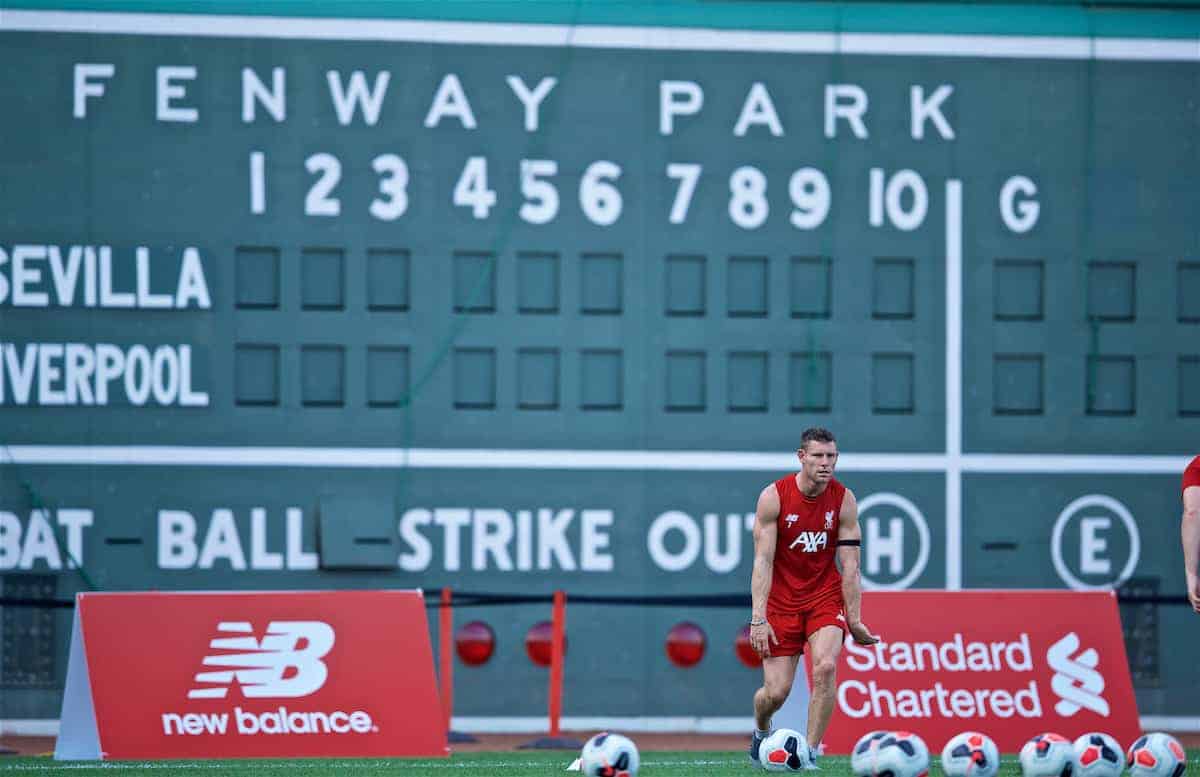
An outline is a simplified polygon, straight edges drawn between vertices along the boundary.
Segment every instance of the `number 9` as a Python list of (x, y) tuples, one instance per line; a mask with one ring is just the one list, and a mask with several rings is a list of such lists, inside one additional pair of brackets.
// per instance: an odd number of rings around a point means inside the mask
[(791, 177), (789, 184), (789, 194), (795, 207), (790, 216), (790, 221), (796, 228), (810, 230), (819, 227), (827, 217), (831, 202), (831, 191), (827, 178), (820, 170), (806, 166), (795, 171)]

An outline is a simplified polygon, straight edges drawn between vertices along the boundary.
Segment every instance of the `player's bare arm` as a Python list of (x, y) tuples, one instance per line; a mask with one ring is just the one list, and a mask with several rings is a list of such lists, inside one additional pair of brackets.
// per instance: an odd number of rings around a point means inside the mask
[(1181, 532), (1188, 598), (1195, 612), (1200, 613), (1200, 573), (1197, 568), (1200, 563), (1200, 486), (1190, 486), (1183, 491), (1183, 510)]
[(780, 643), (766, 617), (767, 600), (771, 588), (777, 537), (777, 523), (780, 506), (779, 495), (773, 482), (762, 490), (757, 502), (753, 536), (755, 550), (751, 581), (752, 609), (750, 627), (750, 639), (753, 649), (764, 658), (770, 656), (770, 642)]
[(861, 529), (858, 522), (857, 503), (852, 490), (846, 489), (840, 513), (837, 554), (841, 569), (843, 605), (849, 631), (856, 642), (862, 645), (876, 644), (880, 640), (873, 635), (861, 619), (861, 582), (859, 566), (860, 556)]

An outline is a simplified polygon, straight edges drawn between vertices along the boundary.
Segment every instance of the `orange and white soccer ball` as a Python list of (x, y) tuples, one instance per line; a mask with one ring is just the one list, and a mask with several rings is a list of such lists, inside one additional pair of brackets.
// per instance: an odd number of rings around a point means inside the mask
[(1032, 738), (1022, 747), (1019, 757), (1023, 777), (1072, 777), (1076, 765), (1074, 748), (1071, 741), (1056, 733), (1043, 733)]
[(850, 765), (852, 774), (856, 777), (875, 777), (875, 757), (879, 743), (888, 736), (890, 732), (880, 730), (876, 730), (863, 735), (855, 745), (850, 757)]
[(930, 755), (927, 747), (921, 737), (913, 733), (900, 731), (890, 733), (878, 742), (874, 760), (875, 775), (889, 774), (893, 777), (926, 777), (930, 761)]
[(811, 755), (805, 737), (795, 730), (781, 728), (774, 731), (761, 742), (759, 752), (759, 762), (766, 771), (795, 772), (803, 771), (811, 764)]
[(1124, 769), (1123, 757), (1119, 743), (1110, 735), (1100, 732), (1090, 732), (1077, 738), (1073, 744), (1077, 768), (1076, 777), (1119, 777)]
[(631, 739), (619, 734), (603, 732), (594, 736), (585, 743), (580, 756), (580, 770), (585, 777), (636, 777), (639, 766), (639, 751)]
[(994, 741), (985, 734), (973, 731), (967, 731), (958, 734), (950, 739), (944, 747), (941, 757), (941, 766), (946, 777), (995, 777), (1000, 764), (998, 749)]
[(1168, 734), (1157, 732), (1140, 737), (1130, 747), (1127, 754), (1127, 763), (1132, 777), (1182, 777), (1186, 768), (1186, 752), (1178, 740)]

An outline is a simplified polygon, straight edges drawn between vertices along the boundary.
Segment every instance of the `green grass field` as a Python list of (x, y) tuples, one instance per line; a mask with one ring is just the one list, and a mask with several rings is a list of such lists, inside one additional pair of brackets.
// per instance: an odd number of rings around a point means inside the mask
[[(357, 775), (403, 775), (407, 777), (447, 777), (456, 776), (537, 777), (574, 774), (564, 771), (575, 754), (564, 752), (508, 752), (461, 753), (442, 760), (298, 760), (149, 762), (57, 763), (43, 756), (0, 759), (0, 774), (43, 774), (58, 773), (75, 775), (102, 774), (151, 774), (160, 776), (195, 775), (242, 777), (285, 773), (290, 777), (303, 777), (334, 774)], [(649, 777), (744, 777), (765, 772), (751, 766), (744, 753), (723, 751), (693, 752), (648, 751), (642, 754), (640, 774)], [(848, 757), (829, 756), (821, 759), (820, 775), (849, 775)], [(1019, 777), (1020, 771), (1015, 756), (1004, 757), (998, 777)], [(1200, 748), (1188, 750), (1188, 774), (1197, 777), (1200, 772)], [(929, 777), (942, 777), (935, 758)]]

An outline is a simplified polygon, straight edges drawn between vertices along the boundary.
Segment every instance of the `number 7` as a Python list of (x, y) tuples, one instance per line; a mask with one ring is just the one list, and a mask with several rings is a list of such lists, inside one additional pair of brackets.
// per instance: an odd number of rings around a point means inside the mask
[(675, 224), (684, 223), (699, 178), (702, 170), (702, 165), (691, 163), (669, 163), (667, 167), (667, 176), (680, 181), (672, 206), (669, 218), (670, 223)]

